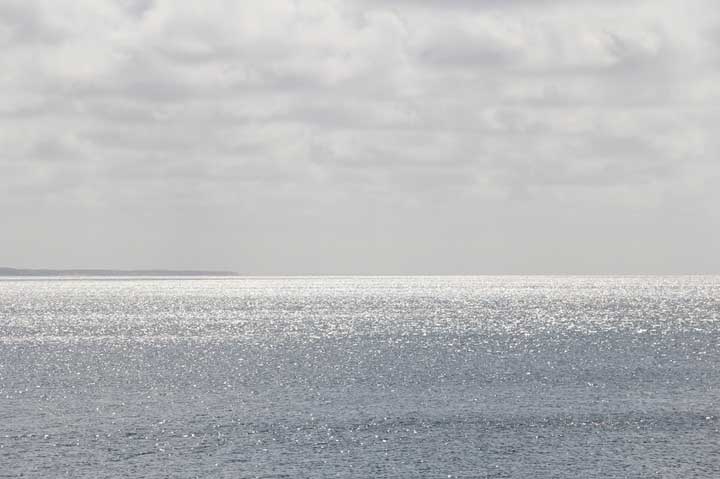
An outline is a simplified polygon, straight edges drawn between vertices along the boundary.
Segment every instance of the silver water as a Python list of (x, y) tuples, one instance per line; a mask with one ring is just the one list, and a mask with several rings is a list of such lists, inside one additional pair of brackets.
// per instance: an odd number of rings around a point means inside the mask
[(0, 279), (0, 477), (229, 477), (484, 477), (491, 478), (720, 477), (720, 277), (367, 277), (199, 279)]

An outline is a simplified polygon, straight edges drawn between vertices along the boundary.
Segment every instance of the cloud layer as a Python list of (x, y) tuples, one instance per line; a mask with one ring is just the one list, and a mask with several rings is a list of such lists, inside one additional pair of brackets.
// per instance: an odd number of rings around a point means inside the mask
[(720, 91), (720, 11), (712, 0), (550, 1), (256, 1), (84, 0), (47, 2), (6, 0), (0, 4), (0, 214), (5, 219), (0, 246), (0, 263), (24, 267), (221, 267), (257, 274), (344, 273), (647, 272), (720, 272), (720, 256), (713, 244), (720, 235), (720, 170), (718, 142)]

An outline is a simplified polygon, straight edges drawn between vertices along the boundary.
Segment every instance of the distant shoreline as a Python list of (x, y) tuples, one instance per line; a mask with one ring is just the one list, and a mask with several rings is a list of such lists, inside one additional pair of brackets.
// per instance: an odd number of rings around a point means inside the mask
[(153, 269), (127, 270), (105, 269), (22, 269), (16, 268), (0, 267), (0, 276), (21, 277), (54, 276), (237, 276), (238, 273), (231, 271), (199, 270), (175, 270)]

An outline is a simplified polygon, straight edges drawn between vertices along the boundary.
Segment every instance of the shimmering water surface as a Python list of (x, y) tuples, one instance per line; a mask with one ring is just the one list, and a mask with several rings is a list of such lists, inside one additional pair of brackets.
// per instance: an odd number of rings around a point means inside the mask
[(490, 477), (495, 478), (720, 477), (720, 277), (382, 277), (194, 279), (50, 279), (0, 280), (0, 477)]

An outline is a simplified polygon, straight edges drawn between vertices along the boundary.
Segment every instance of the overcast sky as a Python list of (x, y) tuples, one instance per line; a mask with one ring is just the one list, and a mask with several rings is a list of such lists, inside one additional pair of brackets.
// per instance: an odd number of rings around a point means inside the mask
[(720, 6), (716, 0), (453, 0), (353, 1), (1, 0), (0, 5), (0, 265), (23, 267), (226, 268), (248, 274), (639, 273), (720, 272)]

